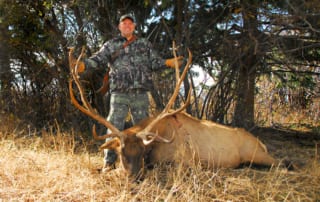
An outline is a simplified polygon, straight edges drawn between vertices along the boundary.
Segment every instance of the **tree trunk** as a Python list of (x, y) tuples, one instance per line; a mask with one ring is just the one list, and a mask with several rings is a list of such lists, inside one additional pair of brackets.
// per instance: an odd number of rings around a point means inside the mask
[[(254, 126), (254, 95), (255, 81), (256, 71), (254, 67), (244, 65), (247, 63), (245, 63), (240, 66), (240, 70), (238, 78), (238, 84), (235, 109), (233, 120), (233, 125), (239, 127), (243, 127), (247, 129), (249, 129)], [(253, 63), (253, 61), (255, 59), (251, 59)], [(246, 59), (249, 60), (249, 58)]]
[[(4, 104), (0, 104), (3, 108), (1, 109), (10, 112), (14, 109), (13, 104), (10, 103), (13, 102), (11, 95), (11, 91), (13, 76), (13, 74), (10, 68), (10, 63), (9, 56), (10, 52), (9, 47), (6, 42), (6, 41), (1, 39), (1, 36), (0, 39), (0, 103), (6, 103)], [(6, 28), (1, 26), (0, 28), (0, 32), (2, 36), (5, 36), (7, 32), (6, 33)]]
[[(185, 12), (184, 8), (186, 3), (185, 0), (177, 0), (176, 3), (176, 13), (175, 11), (176, 19), (176, 25), (175, 29), (176, 33), (175, 38), (178, 49), (178, 55), (184, 54), (186, 51), (178, 47), (183, 47), (182, 44), (183, 38), (185, 38), (185, 36), (183, 36), (184, 30), (185, 32), (183, 25), (184, 20), (183, 17), (184, 17), (183, 13)], [(184, 91), (185, 93), (184, 98), (186, 101), (190, 88), (189, 79), (187, 74), (184, 80)], [(187, 113), (191, 114), (192, 113), (192, 109), (191, 105), (188, 105), (186, 109)]]
[[(258, 40), (257, 38), (259, 34), (258, 28), (257, 11), (257, 7), (253, 4), (256, 4), (255, 1), (250, 2), (246, 1), (241, 2), (242, 7), (243, 25), (243, 29), (242, 36), (240, 42), (240, 53), (239, 62), (235, 64), (239, 69), (237, 90), (236, 93), (236, 102), (233, 120), (233, 125), (239, 127), (243, 127), (250, 130), (254, 125), (254, 92), (255, 88), (256, 68), (257, 63), (259, 59), (257, 56), (258, 48)], [(236, 67), (233, 69), (237, 69)]]

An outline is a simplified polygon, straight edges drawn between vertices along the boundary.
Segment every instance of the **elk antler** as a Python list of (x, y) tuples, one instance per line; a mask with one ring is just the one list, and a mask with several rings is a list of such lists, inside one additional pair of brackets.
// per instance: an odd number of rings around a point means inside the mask
[[(176, 85), (173, 94), (162, 112), (145, 128), (136, 135), (144, 140), (144, 144), (146, 145), (154, 141), (158, 135), (153, 133), (151, 133), (151, 130), (158, 122), (166, 117), (173, 115), (180, 112), (186, 108), (190, 101), (191, 91), (192, 89), (190, 88), (186, 102), (179, 108), (175, 110), (171, 111), (170, 110), (176, 99), (179, 93), (179, 90), (182, 83), (192, 62), (192, 54), (190, 50), (188, 48), (188, 60), (183, 72), (180, 77), (179, 67), (176, 54), (176, 49), (174, 41), (173, 44), (173, 54), (176, 59), (175, 62), (176, 83)], [(151, 139), (149, 138), (152, 137)]]
[[(120, 136), (121, 132), (113, 125), (109, 122), (103, 117), (97, 113), (87, 100), (85, 94), (84, 96), (84, 91), (81, 84), (79, 80), (78, 69), (78, 65), (80, 61), (84, 54), (85, 49), (83, 46), (81, 53), (76, 62), (74, 66), (74, 60), (73, 56), (74, 48), (70, 48), (69, 51), (69, 58), (68, 56), (69, 62), (69, 66), (72, 78), (72, 79), (69, 80), (69, 90), (71, 101), (75, 106), (77, 108), (82, 112), (88, 116), (94, 119), (112, 131), (113, 135), (111, 136)], [(79, 104), (79, 103), (75, 97), (73, 91), (72, 82), (74, 81), (79, 91), (81, 99), (83, 105)], [(106, 138), (105, 136), (104, 139)]]

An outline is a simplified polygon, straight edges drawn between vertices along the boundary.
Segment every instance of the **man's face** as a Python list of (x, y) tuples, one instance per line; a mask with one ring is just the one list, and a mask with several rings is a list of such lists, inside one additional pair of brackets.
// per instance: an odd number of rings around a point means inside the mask
[(118, 27), (120, 31), (122, 36), (126, 37), (130, 37), (133, 33), (135, 29), (135, 23), (131, 21), (133, 20), (126, 18), (128, 19), (125, 19), (119, 23)]

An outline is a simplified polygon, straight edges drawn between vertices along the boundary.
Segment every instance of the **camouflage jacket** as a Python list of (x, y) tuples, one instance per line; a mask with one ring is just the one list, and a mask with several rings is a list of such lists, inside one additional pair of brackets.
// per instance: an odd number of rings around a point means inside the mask
[(124, 48), (122, 47), (127, 40), (123, 37), (117, 37), (117, 38), (110, 40), (103, 44), (102, 48), (91, 57), (85, 60), (86, 68), (94, 68), (99, 69), (103, 68), (105, 72), (109, 68), (109, 83), (111, 92), (127, 92), (134, 89), (144, 90), (148, 91), (152, 86), (152, 71), (160, 68), (164, 66), (165, 62), (152, 47), (151, 43), (146, 38), (138, 38)]

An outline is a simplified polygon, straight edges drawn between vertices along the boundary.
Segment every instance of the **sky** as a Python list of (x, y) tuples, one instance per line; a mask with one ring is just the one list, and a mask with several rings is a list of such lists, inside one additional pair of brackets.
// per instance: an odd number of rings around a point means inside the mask
[(191, 68), (192, 71), (197, 72), (198, 72), (199, 76), (194, 76), (193, 78), (195, 85), (196, 86), (197, 86), (201, 83), (203, 83), (209, 86), (212, 86), (214, 83), (213, 79), (204, 71), (199, 66), (195, 65), (194, 64)]

